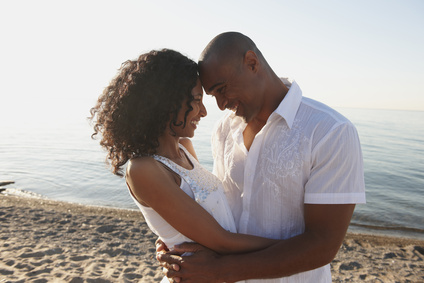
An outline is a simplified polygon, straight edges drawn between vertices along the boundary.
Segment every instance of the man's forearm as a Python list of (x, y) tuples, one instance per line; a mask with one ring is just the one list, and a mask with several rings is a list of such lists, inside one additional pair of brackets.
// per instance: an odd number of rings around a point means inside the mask
[(174, 263), (180, 266), (179, 270), (168, 269), (167, 277), (181, 277), (184, 282), (232, 282), (249, 279), (272, 278), (284, 277), (314, 269), (330, 263), (337, 253), (343, 240), (355, 205), (305, 205), (305, 233), (286, 240), (280, 240), (274, 245), (260, 251), (242, 254), (228, 255), (220, 255), (197, 244), (189, 243), (178, 245), (174, 248), (182, 252), (193, 252), (192, 256), (174, 259), (168, 255), (158, 258), (169, 265)]
[(227, 281), (231, 282), (249, 279), (270, 278), (275, 278), (284, 277), (314, 269), (325, 265), (331, 262), (337, 253), (341, 245), (347, 230), (355, 205), (345, 204), (341, 205), (305, 205), (305, 223), (306, 229), (304, 233), (286, 240), (282, 240), (276, 244), (266, 249), (250, 253), (235, 255), (221, 256), (220, 268), (222, 269), (223, 282)]
[(318, 243), (319, 239), (308, 239), (308, 235), (304, 234), (281, 242), (269, 248), (256, 252), (244, 254), (222, 256), (217, 264), (216, 269), (220, 281), (225, 282), (232, 282), (249, 279), (270, 278), (277, 278), (289, 276), (298, 273), (303, 272), (317, 268), (327, 264), (334, 258), (336, 252), (326, 249), (328, 246), (323, 243)]

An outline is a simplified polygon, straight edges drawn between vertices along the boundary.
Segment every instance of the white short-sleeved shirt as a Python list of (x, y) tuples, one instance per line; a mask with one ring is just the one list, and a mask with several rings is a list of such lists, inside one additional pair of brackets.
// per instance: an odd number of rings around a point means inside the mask
[[(304, 204), (328, 204), (365, 203), (365, 190), (362, 155), (358, 136), (354, 125), (339, 113), (323, 104), (302, 96), (301, 90), (296, 83), (283, 80), (290, 90), (278, 107), (271, 115), (266, 124), (256, 136), (249, 151), (244, 146), (243, 132), (247, 124), (233, 113), (228, 113), (218, 123), (212, 138), (212, 149), (214, 157), (214, 172), (223, 182), (227, 197), (234, 216), (238, 232), (277, 239), (286, 239), (304, 233)], [(249, 280), (246, 282), (331, 282), (330, 265), (281, 279)]]

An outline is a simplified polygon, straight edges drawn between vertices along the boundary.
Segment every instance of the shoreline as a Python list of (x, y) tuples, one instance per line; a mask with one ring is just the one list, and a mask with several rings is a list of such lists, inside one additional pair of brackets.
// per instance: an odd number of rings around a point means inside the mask
[[(392, 238), (405, 239), (424, 241), (424, 230), (409, 228), (402, 229), (402, 227), (394, 228), (389, 228), (376, 226), (366, 225), (351, 223), (348, 230), (347, 234), (358, 234), (366, 236), (371, 236)], [(30, 191), (11, 188), (0, 187), (0, 197), (3, 195), (9, 196), (13, 196), (23, 198), (28, 198), (52, 201), (53, 202), (60, 202), (66, 205), (78, 205), (83, 206), (89, 208), (96, 208), (113, 209), (127, 211), (134, 211), (139, 212), (138, 208), (134, 204), (134, 208), (125, 208), (117, 206), (98, 205), (94, 205), (89, 203), (84, 203), (72, 202), (65, 200), (58, 200), (52, 199), (36, 193)], [(15, 183), (11, 181), (9, 182)]]
[[(161, 269), (156, 262), (154, 243), (157, 237), (148, 228), (140, 212), (136, 210), (83, 205), (46, 199), (24, 197), (0, 194), (0, 239), (2, 240), (0, 252), (0, 278), (4, 278), (0, 282), (23, 282), (27, 280), (42, 280), (36, 282), (84, 282), (88, 280), (100, 280), (98, 282), (161, 282)], [(415, 282), (424, 281), (424, 240), (409, 238), (393, 237), (349, 232), (346, 237), (338, 254), (331, 264), (333, 282), (357, 281), (382, 282), (404, 281)]]

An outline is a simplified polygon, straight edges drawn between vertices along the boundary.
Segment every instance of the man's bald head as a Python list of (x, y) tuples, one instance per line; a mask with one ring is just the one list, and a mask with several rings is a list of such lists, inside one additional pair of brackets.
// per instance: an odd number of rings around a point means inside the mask
[(235, 67), (242, 62), (245, 55), (249, 50), (253, 51), (263, 61), (263, 56), (252, 40), (248, 37), (240, 33), (236, 32), (227, 32), (218, 35), (213, 39), (210, 42), (203, 51), (199, 59), (199, 65), (206, 62), (213, 57), (213, 58), (217, 60), (223, 64), (234, 64)]

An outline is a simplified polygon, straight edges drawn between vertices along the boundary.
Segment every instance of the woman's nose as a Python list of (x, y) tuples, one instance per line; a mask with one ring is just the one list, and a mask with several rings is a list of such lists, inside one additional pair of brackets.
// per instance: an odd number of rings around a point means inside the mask
[(203, 117), (207, 116), (207, 111), (205, 106), (203, 102), (201, 104), (200, 114), (202, 118)]

